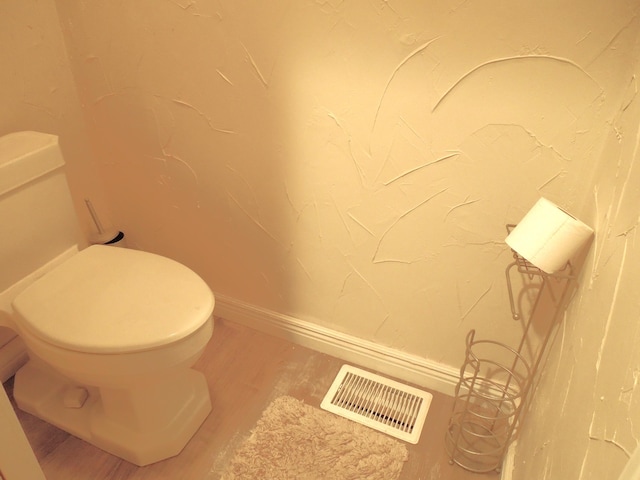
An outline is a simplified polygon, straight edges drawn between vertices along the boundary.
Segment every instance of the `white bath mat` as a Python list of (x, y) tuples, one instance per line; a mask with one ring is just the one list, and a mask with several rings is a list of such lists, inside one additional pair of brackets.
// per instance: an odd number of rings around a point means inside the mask
[(406, 446), (396, 440), (367, 428), (311, 406), (289, 396), (276, 398), (263, 413), (255, 428), (236, 452), (224, 471), (220, 480), (397, 480), (408, 457)]

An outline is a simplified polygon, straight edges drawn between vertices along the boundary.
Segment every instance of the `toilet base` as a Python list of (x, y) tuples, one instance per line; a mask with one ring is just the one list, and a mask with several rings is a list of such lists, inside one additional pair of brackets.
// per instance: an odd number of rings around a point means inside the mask
[(52, 370), (48, 365), (31, 360), (17, 372), (15, 379), (14, 396), (19, 408), (108, 452), (139, 466), (147, 465), (179, 454), (210, 413), (211, 407), (208, 385), (203, 374), (190, 368), (168, 373), (160, 379), (145, 381), (135, 388), (120, 389), (88, 387), (79, 385)]

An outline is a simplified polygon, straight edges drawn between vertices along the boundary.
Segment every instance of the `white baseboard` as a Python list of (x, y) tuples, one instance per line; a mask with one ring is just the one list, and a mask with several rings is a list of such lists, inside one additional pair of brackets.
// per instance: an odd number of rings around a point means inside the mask
[(294, 343), (341, 359), (425, 388), (453, 396), (456, 383), (458, 382), (459, 370), (447, 365), (440, 364), (418, 356), (410, 354), (309, 322), (246, 303), (224, 295), (216, 293), (215, 315), (229, 321), (235, 322), (274, 336), (286, 339)]

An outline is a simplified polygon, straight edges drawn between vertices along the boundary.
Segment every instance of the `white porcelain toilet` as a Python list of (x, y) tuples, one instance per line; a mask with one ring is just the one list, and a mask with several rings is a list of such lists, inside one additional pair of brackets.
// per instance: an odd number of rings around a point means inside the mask
[(3, 231), (0, 241), (0, 324), (14, 329), (25, 343), (30, 360), (15, 374), (14, 396), (20, 408), (136, 465), (143, 466), (178, 454), (198, 429), (211, 410), (209, 390), (204, 374), (191, 368), (212, 336), (214, 298), (210, 289), (198, 275), (178, 262), (151, 253), (103, 245), (94, 245), (79, 251), (76, 240), (77, 223), (64, 172), (64, 162), (56, 136), (34, 132), (19, 132), (0, 138), (0, 221)]

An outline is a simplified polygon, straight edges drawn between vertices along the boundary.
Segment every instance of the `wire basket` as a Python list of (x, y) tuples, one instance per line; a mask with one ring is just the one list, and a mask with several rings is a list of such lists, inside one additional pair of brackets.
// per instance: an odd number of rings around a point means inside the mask
[(489, 340), (476, 340), (474, 329), (467, 335), (465, 360), (461, 368), (459, 381), (456, 387), (453, 410), (446, 436), (446, 445), (451, 461), (470, 471), (482, 473), (500, 469), (504, 455), (516, 427), (531, 376), (531, 368), (524, 358), (515, 350), (501, 343)]
[[(547, 274), (513, 251), (514, 261), (505, 270), (512, 318), (523, 323), (523, 333), (517, 349), (496, 341), (475, 339), (475, 329), (467, 334), (465, 359), (460, 371), (460, 378), (456, 387), (453, 409), (445, 441), (451, 463), (477, 473), (500, 471), (504, 456), (517, 430), (525, 403), (531, 395), (533, 382), (556, 323), (566, 305), (574, 278), (573, 267), (569, 261), (559, 272)], [(517, 306), (511, 276), (515, 271), (524, 279), (539, 279), (536, 297), (528, 314), (523, 314)], [(538, 340), (532, 330), (533, 322), (541, 315), (550, 320), (543, 329), (544, 333)], [(509, 233), (515, 225), (507, 225)], [(527, 360), (524, 355), (526, 351), (529, 355)]]

